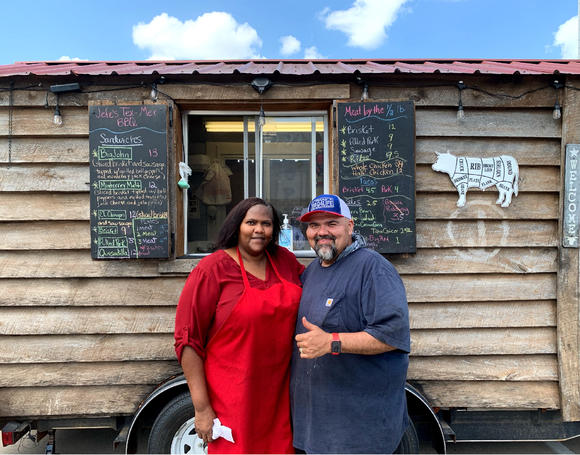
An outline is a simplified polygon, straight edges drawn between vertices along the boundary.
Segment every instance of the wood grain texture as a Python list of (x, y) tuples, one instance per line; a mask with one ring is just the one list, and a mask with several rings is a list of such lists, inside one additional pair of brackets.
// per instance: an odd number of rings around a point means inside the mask
[(90, 249), (90, 223), (86, 221), (34, 221), (30, 222), (0, 222), (0, 250), (17, 250), (21, 251), (32, 250), (65, 250)]
[(67, 137), (58, 138), (48, 137), (21, 137), (12, 139), (11, 152), (9, 154), (8, 138), (0, 138), (0, 163), (42, 163), (80, 163), (88, 165), (89, 161), (89, 143), (87, 138)]
[(484, 329), (415, 330), (411, 332), (411, 354), (419, 356), (478, 355), (493, 355), (542, 354), (556, 354), (556, 330), (552, 328), (490, 328)]
[(0, 364), (21, 364), (87, 362), (117, 362), (132, 361), (175, 360), (174, 343), (173, 334), (144, 334), (140, 335), (54, 335), (32, 336), (0, 336)]
[(456, 356), (423, 357), (411, 356), (408, 372), (408, 380), (455, 381), (553, 381), (558, 381), (558, 360), (556, 355), (543, 355), (518, 355)]
[(89, 220), (89, 193), (4, 193), (0, 192), (0, 221), (23, 221), (66, 220)]
[(432, 406), (498, 409), (522, 408), (527, 409), (560, 409), (558, 382), (524, 382), (472, 381), (414, 381), (413, 383), (423, 392)]
[(100, 278), (88, 279), (84, 278), (66, 279), (16, 279), (0, 280), (0, 306), (41, 306), (45, 307), (60, 306), (175, 306), (187, 277), (167, 278)]
[[(89, 131), (88, 110), (86, 107), (64, 107), (60, 109), (61, 114), (63, 121), (62, 125), (58, 126), (53, 123), (53, 110), (38, 107), (22, 108), (18, 107), (13, 109), (13, 128), (12, 133), (14, 137), (23, 136), (88, 136)], [(8, 136), (8, 110), (5, 106), (0, 109), (0, 136)]]
[(20, 364), (0, 364), (0, 387), (39, 387), (72, 386), (103, 386), (126, 385), (157, 385), (173, 375), (181, 374), (182, 370), (175, 359), (174, 361), (144, 361), (77, 363), (58, 363)]
[(412, 329), (487, 328), (530, 327), (556, 327), (556, 301), (545, 300), (537, 301), (490, 302), (432, 303), (409, 303), (410, 324)]

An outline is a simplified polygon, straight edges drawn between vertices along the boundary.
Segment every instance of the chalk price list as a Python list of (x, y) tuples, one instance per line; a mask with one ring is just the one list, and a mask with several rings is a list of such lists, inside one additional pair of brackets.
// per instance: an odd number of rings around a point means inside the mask
[(91, 150), (91, 221), (92, 255), (98, 259), (167, 257), (168, 217), (167, 204), (165, 106), (96, 106), (91, 108), (91, 125), (89, 139)]
[(356, 229), (364, 236), (369, 246), (380, 252), (409, 252), (415, 250), (414, 189), (414, 128), (410, 128), (410, 122), (414, 122), (414, 111), (411, 103), (343, 103), (339, 104), (338, 127), (339, 159), (339, 176), (340, 194), (350, 207)]

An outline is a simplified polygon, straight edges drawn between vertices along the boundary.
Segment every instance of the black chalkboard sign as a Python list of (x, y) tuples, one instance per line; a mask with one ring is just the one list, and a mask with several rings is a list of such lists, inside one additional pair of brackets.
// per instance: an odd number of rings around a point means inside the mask
[(152, 258), (169, 258), (169, 238), (167, 172), (167, 124), (166, 105), (138, 105), (94, 105), (89, 107), (90, 183), (91, 254), (94, 259)]
[(408, 253), (416, 251), (415, 207), (415, 125), (414, 104), (410, 102), (377, 102), (367, 101), (354, 103), (344, 102), (337, 102), (337, 120), (339, 160), (339, 194), (349, 206), (355, 225), (355, 231), (363, 235), (370, 247), (381, 253)]

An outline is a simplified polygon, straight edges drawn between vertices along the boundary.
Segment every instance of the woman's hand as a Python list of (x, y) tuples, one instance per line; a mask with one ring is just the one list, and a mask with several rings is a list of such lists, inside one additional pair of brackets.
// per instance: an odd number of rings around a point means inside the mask
[(217, 416), (214, 411), (211, 407), (208, 407), (203, 410), (195, 410), (195, 429), (197, 434), (206, 444), (213, 441), (212, 435), (213, 421)]

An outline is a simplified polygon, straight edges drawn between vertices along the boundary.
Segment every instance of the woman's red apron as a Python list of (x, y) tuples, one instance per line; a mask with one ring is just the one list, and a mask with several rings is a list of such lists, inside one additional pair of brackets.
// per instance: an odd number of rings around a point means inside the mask
[(220, 438), (208, 445), (208, 453), (293, 453), (289, 396), (289, 373), (293, 339), (301, 288), (281, 277), (269, 254), (268, 259), (280, 282), (267, 289), (255, 289), (250, 286), (239, 250), (238, 256), (244, 284), (244, 292), (225, 322), (208, 343), (206, 349), (205, 372), (212, 406), (221, 423), (231, 429), (235, 444)]

